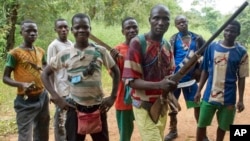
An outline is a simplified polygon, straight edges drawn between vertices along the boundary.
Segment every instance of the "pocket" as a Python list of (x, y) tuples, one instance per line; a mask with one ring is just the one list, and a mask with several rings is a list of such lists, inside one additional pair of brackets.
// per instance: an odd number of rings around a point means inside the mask
[(77, 130), (78, 134), (84, 135), (88, 134), (97, 133), (102, 131), (102, 126), (100, 110), (97, 110), (91, 113), (86, 113), (78, 111), (77, 112), (78, 122), (78, 126)]

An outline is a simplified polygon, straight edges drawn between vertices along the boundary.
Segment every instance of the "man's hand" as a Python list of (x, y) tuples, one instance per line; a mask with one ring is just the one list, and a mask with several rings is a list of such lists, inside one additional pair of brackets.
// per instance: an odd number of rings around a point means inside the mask
[(192, 78), (196, 80), (196, 82), (199, 82), (201, 74), (201, 70), (197, 68), (198, 69), (195, 69), (193, 73)]
[(238, 112), (237, 110), (238, 113), (242, 112), (245, 108), (244, 103), (242, 102), (238, 102), (237, 104), (237, 108)]
[(29, 94), (30, 92), (36, 88), (35, 85), (35, 83), (34, 82), (28, 83), (25, 82), (21, 83), (21, 86), (24, 90), (25, 94)]
[(172, 91), (173, 90), (177, 88), (177, 85), (178, 83), (169, 79), (171, 77), (165, 77), (164, 79), (160, 81), (160, 89), (165, 90), (167, 90), (169, 87)]
[(52, 97), (49, 99), (61, 109), (66, 110), (70, 109), (68, 108), (70, 107), (76, 109), (76, 107), (66, 102), (63, 98), (59, 97), (54, 98)]
[(110, 108), (111, 108), (114, 103), (116, 98), (114, 96), (110, 96), (105, 98), (104, 98), (100, 106), (101, 113), (102, 112), (108, 112)]
[(195, 103), (199, 103), (200, 101), (201, 95), (200, 91), (199, 93), (198, 91), (194, 97), (194, 101)]
[(110, 54), (114, 60), (116, 60), (119, 54), (119, 51), (115, 49), (111, 49), (110, 52)]

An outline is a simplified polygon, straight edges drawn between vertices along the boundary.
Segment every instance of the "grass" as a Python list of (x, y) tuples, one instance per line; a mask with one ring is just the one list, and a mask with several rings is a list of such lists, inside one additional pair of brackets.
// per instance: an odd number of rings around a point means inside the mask
[[(0, 136), (1, 136), (14, 133), (18, 130), (17, 129), (15, 117), (15, 113), (13, 107), (14, 107), (13, 102), (15, 97), (16, 89), (10, 87), (2, 83), (4, 82), (0, 81), (0, 111), (1, 115), (0, 122)], [(2, 78), (2, 71), (0, 71), (0, 78)]]
[[(14, 88), (4, 84), (1, 80), (0, 83), (0, 111), (1, 115), (0, 122), (0, 137), (15, 133), (17, 132), (17, 128), (16, 124), (14, 108), (13, 102), (15, 98), (16, 94), (16, 88)], [(103, 24), (99, 23), (92, 23), (92, 33), (99, 38), (112, 47), (113, 47), (117, 44), (124, 41), (124, 37), (121, 33), (121, 29), (119, 25), (113, 26), (104, 26)], [(102, 75), (102, 83), (104, 92), (106, 96), (110, 95), (110, 94), (112, 87), (112, 80), (110, 76), (104, 67), (103, 66)], [(170, 36), (177, 32), (176, 28), (174, 26), (170, 26), (170, 27), (167, 33), (165, 34), (165, 38), (169, 40)], [(201, 29), (197, 30), (197, 29), (193, 31), (202, 34), (206, 40), (210, 35), (208, 32)], [(54, 105), (50, 104), (51, 126), (49, 127), (53, 127), (53, 125)], [(148, 24), (143, 26), (140, 26), (140, 34), (145, 33), (149, 30)], [(0, 78), (2, 81), (3, 70), (4, 69), (0, 69)], [(69, 38), (73, 41), (73, 36), (70, 34)], [(46, 44), (48, 43), (42, 43), (44, 44), (42, 45)], [(2, 65), (0, 68), (3, 68)]]

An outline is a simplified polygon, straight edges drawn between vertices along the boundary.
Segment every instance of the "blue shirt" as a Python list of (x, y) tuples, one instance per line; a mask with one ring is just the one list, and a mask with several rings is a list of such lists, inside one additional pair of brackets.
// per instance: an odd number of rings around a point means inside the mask
[[(176, 72), (180, 69), (183, 64), (183, 60), (186, 58), (190, 59), (189, 55), (193, 53), (197, 50), (196, 43), (196, 37), (193, 33), (189, 32), (189, 34), (191, 37), (191, 41), (189, 47), (185, 49), (183, 46), (183, 42), (182, 40), (183, 34), (180, 32), (179, 32), (176, 37), (176, 39), (174, 45), (174, 51), (175, 63), (176, 67), (175, 72)], [(183, 77), (180, 82), (183, 82), (191, 80), (192, 75), (193, 71), (191, 70), (188, 74)]]
[(228, 47), (224, 46), (219, 42), (215, 42), (211, 44), (210, 44), (205, 52), (203, 61), (202, 66), (202, 70), (204, 70), (209, 73), (208, 74), (208, 79), (206, 89), (204, 93), (203, 100), (210, 103), (220, 105), (235, 105), (236, 101), (236, 92), (237, 88), (236, 83), (238, 77), (242, 78), (248, 76), (249, 71), (248, 62), (248, 57), (246, 49), (242, 46), (237, 43), (232, 47)]

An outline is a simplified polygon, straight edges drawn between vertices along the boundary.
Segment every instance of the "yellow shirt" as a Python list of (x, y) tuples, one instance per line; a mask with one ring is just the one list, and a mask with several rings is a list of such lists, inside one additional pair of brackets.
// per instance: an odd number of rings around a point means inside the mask
[[(35, 89), (28, 94), (30, 94), (35, 95), (41, 93), (44, 89), (43, 82), (42, 84), (41, 77), (41, 73), (42, 63), (45, 62), (46, 62), (45, 52), (42, 48), (36, 47), (35, 47), (32, 49), (28, 49), (20, 47), (16, 47), (18, 48), (15, 48), (8, 53), (7, 59), (6, 66), (10, 67), (14, 69), (14, 79), (15, 81), (31, 83), (32, 82), (36, 83), (35, 84)], [(25, 94), (24, 89), (20, 88), (18, 88), (17, 93), (20, 94)]]

